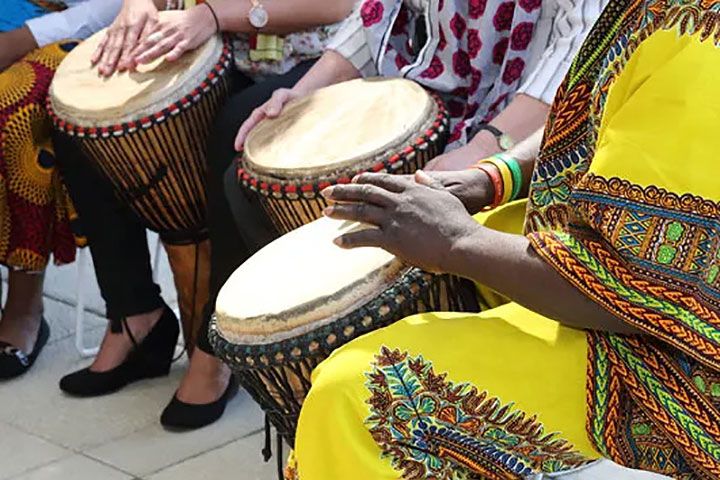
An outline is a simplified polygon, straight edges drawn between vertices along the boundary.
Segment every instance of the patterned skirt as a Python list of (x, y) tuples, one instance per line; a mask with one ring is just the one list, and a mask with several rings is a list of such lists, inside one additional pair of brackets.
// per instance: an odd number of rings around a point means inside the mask
[(74, 261), (76, 246), (83, 240), (76, 240), (71, 225), (74, 220), (75, 214), (56, 168), (51, 142), (51, 124), (45, 110), (46, 96), (55, 70), (67, 53), (75, 46), (76, 42), (63, 42), (35, 50), (0, 74), (0, 124), (2, 133), (0, 137), (0, 263), (10, 268), (27, 271), (40, 271), (46, 267), (51, 253), (56, 263), (68, 263)]

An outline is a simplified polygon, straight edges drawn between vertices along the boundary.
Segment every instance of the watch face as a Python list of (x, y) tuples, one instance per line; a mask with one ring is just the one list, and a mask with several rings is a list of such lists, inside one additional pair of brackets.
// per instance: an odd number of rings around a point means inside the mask
[(266, 10), (260, 5), (255, 5), (250, 9), (248, 17), (250, 24), (255, 28), (260, 29), (266, 26), (268, 22), (268, 14)]
[(498, 142), (501, 149), (506, 151), (507, 150), (511, 149), (514, 145), (514, 141), (507, 134), (503, 134), (498, 138)]

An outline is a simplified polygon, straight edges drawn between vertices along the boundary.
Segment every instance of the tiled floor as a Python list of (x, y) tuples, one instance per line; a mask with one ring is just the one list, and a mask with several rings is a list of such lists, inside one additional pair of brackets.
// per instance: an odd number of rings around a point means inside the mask
[[(23, 378), (0, 385), (0, 480), (118, 480), (131, 479), (176, 480), (234, 479), (251, 480), (271, 480), (276, 478), (274, 460), (267, 464), (263, 463), (260, 451), (264, 442), (261, 411), (245, 393), (239, 394), (229, 406), (226, 415), (216, 424), (193, 433), (167, 433), (160, 427), (157, 420), (160, 412), (172, 395), (185, 366), (185, 360), (177, 362), (168, 378), (137, 383), (114, 395), (96, 399), (78, 400), (63, 395), (56, 386), (63, 374), (85, 365), (90, 361), (79, 357), (74, 345), (74, 309), (77, 280), (77, 266), (50, 269), (46, 283), (46, 315), (52, 327), (51, 340), (31, 373)], [(101, 317), (102, 303), (89, 265), (80, 283), (86, 298), (88, 329), (87, 344), (97, 344), (105, 324)], [(167, 263), (161, 263), (160, 280), (169, 302), (174, 298)]]

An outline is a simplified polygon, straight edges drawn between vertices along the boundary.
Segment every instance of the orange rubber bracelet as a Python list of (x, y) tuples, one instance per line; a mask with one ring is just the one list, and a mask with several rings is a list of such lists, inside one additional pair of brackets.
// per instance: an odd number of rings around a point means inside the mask
[(476, 168), (484, 172), (489, 176), (494, 188), (493, 200), (491, 204), (482, 210), (491, 210), (502, 204), (502, 200), (504, 195), (504, 190), (503, 181), (500, 172), (497, 168), (492, 168), (492, 164), (485, 162), (483, 163), (479, 163), (475, 165)]
[(489, 163), (495, 166), (500, 173), (503, 183), (503, 196), (500, 204), (503, 205), (510, 201), (513, 189), (513, 179), (511, 170), (505, 162), (495, 157), (490, 157), (480, 161), (480, 163)]

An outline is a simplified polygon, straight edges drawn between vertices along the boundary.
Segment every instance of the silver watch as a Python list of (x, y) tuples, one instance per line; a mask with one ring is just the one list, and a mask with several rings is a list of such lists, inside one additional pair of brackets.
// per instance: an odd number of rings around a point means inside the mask
[(259, 30), (263, 28), (267, 25), (269, 18), (267, 10), (264, 7), (258, 0), (251, 0), (251, 7), (248, 13), (248, 18), (250, 25)]

